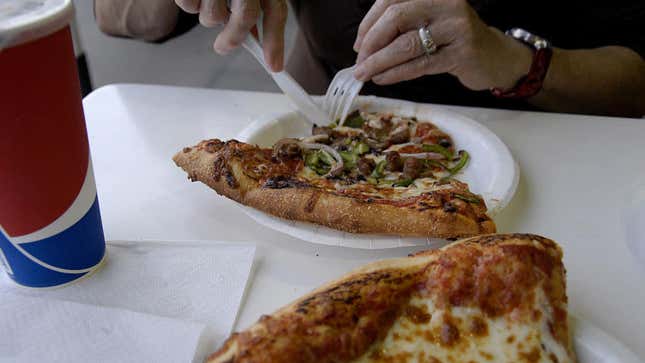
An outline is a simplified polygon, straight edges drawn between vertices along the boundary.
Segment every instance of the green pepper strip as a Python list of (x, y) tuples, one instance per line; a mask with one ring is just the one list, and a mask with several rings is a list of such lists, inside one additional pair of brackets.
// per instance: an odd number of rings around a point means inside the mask
[[(327, 163), (320, 157), (323, 155), (321, 151), (314, 151), (316, 152), (311, 152), (306, 155), (305, 160), (305, 165), (318, 174), (321, 175), (328, 173), (331, 167), (330, 165), (324, 165)], [(331, 158), (331, 156), (327, 155), (326, 156)]]
[(357, 145), (353, 148), (353, 152), (358, 155), (361, 155), (367, 153), (370, 149), (368, 145), (362, 142), (360, 142), (356, 144)]
[(386, 161), (384, 160), (382, 160), (376, 165), (371, 175), (371, 176), (375, 178), (379, 178), (383, 176), (383, 173), (386, 165)]
[(365, 122), (365, 121), (362, 117), (359, 112), (355, 112), (354, 114), (348, 116), (343, 125), (347, 127), (354, 128), (361, 128)]
[(447, 170), (449, 171), (449, 175), (440, 179), (440, 182), (446, 182), (466, 166), (470, 158), (468, 152), (464, 150), (460, 150), (462, 151), (459, 151), (460, 156), (461, 156), (457, 164), (452, 168), (448, 168)]
[(324, 163), (330, 166), (334, 164), (336, 161), (330, 154), (323, 150), (318, 150), (320, 160)]
[(350, 169), (355, 166), (358, 160), (358, 156), (355, 154), (351, 152), (347, 151), (338, 151), (341, 156), (345, 164), (345, 169)]
[(428, 152), (433, 152), (438, 153), (442, 155), (447, 159), (449, 159), (449, 160), (453, 158), (453, 154), (449, 149), (445, 148), (440, 145), (432, 144), (423, 144), (422, 147), (423, 151)]
[(480, 200), (473, 197), (469, 197), (464, 195), (458, 194), (454, 194), (454, 197), (465, 201), (470, 203), (479, 204), (480, 202)]
[(466, 166), (468, 162), (470, 157), (468, 152), (464, 150), (460, 150), (462, 151), (459, 151), (460, 157), (461, 156), (457, 164), (451, 169), (450, 170), (450, 176), (453, 176)]
[(414, 181), (414, 179), (402, 179), (404, 180), (400, 180), (394, 183), (393, 186), (398, 187), (407, 187), (413, 183)]
[(450, 168), (443, 163), (440, 162), (436, 160), (432, 160), (426, 159), (423, 161), (428, 165), (425, 165), (426, 167), (431, 166), (438, 166), (444, 170), (450, 171)]

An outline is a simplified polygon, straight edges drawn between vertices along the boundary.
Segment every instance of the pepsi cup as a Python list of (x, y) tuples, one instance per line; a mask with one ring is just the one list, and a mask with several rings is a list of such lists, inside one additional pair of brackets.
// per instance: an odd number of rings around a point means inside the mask
[(30, 287), (50, 287), (69, 283), (90, 273), (99, 266), (105, 255), (105, 245), (81, 101), (79, 82), (69, 24), (73, 15), (72, 0), (0, 1), (0, 110), (0, 264), (16, 283)]

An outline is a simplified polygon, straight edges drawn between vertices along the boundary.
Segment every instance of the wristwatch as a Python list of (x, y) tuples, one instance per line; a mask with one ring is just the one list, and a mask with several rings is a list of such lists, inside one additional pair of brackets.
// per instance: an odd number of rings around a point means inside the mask
[(525, 99), (535, 95), (542, 89), (543, 82), (547, 74), (553, 52), (549, 41), (520, 28), (511, 28), (505, 34), (525, 44), (534, 50), (533, 60), (528, 74), (519, 79), (512, 89), (505, 90), (498, 88), (492, 88), (491, 91), (493, 95), (499, 98), (504, 98)]

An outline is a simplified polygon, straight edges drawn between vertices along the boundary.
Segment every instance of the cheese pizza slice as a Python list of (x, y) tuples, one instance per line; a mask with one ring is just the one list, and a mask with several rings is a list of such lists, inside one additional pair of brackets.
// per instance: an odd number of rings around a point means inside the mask
[(220, 349), (209, 357), (208, 363), (283, 362), (287, 363), (398, 362), (466, 363), (471, 362), (576, 362), (568, 330), (567, 299), (565, 289), (565, 271), (560, 247), (550, 239), (528, 234), (480, 236), (459, 241), (439, 250), (420, 252), (409, 257), (381, 261), (367, 265), (335, 281), (329, 283), (272, 314), (264, 316), (246, 331), (233, 334)]

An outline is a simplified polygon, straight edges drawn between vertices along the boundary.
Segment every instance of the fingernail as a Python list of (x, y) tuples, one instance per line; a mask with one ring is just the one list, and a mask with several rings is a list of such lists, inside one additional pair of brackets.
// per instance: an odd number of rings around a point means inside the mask
[(357, 80), (366, 81), (364, 80), (365, 74), (365, 68), (360, 66), (356, 68), (354, 72), (354, 75)]
[(353, 46), (353, 50), (358, 53), (360, 48), (361, 39), (357, 37)]
[(214, 44), (213, 48), (216, 53), (221, 55), (225, 55), (229, 53), (229, 50), (222, 47), (216, 44)]
[(383, 77), (377, 75), (372, 78), (372, 82), (376, 84), (379, 84), (380, 85), (383, 80)]
[(279, 72), (281, 71), (283, 67), (281, 63), (277, 61), (273, 61), (271, 64), (271, 68), (273, 72)]

